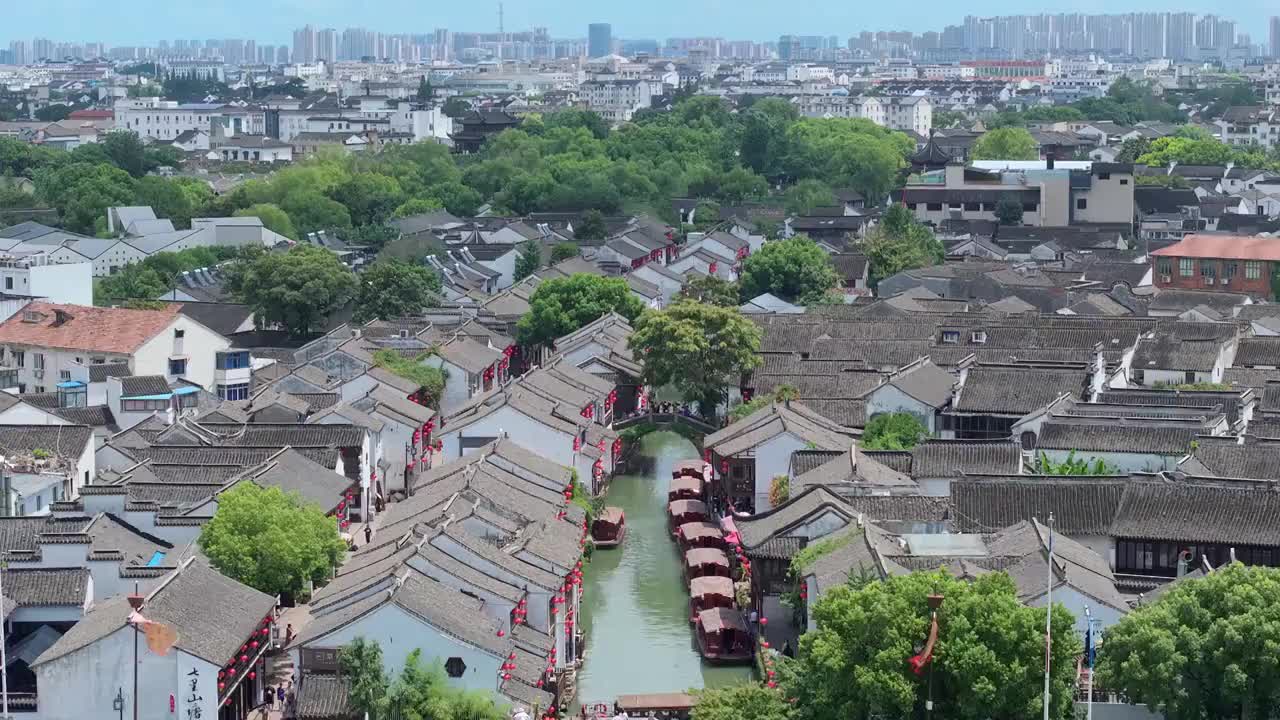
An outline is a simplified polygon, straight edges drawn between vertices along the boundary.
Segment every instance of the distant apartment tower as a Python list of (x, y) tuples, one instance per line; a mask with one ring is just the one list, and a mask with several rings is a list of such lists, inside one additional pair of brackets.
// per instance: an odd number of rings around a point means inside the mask
[(1270, 18), (1270, 53), (1273, 58), (1280, 58), (1280, 16), (1274, 16)]
[(339, 59), (338, 49), (339, 47), (339, 34), (337, 30), (332, 28), (327, 28), (317, 32), (316, 51), (316, 60), (321, 60), (331, 65)]
[(307, 25), (293, 32), (293, 47), (292, 58), (294, 62), (307, 64), (315, 62), (317, 49), (317, 34), (315, 29), (312, 25)]
[(592, 58), (603, 57), (612, 54), (612, 38), (611, 25), (607, 23), (593, 23), (588, 26), (588, 56)]
[(27, 41), (18, 40), (10, 42), (10, 50), (12, 57), (12, 62), (17, 65), (26, 65), (32, 62), (28, 49), (28, 45)]

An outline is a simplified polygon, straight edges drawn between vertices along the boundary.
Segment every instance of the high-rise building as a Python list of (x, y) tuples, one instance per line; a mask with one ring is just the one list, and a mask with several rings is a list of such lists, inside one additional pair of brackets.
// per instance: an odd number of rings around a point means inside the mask
[(338, 48), (339, 50), (339, 34), (334, 28), (326, 28), (317, 32), (316, 37), (316, 61), (322, 60), (329, 64), (333, 63), (339, 59)]
[(32, 44), (32, 51), (30, 59), (32, 63), (42, 60), (55, 59), (54, 43), (46, 38), (35, 38)]
[(1165, 51), (1163, 57), (1178, 59), (1190, 58), (1194, 55), (1195, 39), (1194, 33), (1195, 27), (1195, 14), (1186, 12), (1178, 12), (1165, 15)]
[(32, 60), (28, 49), (28, 45), (27, 41), (17, 40), (10, 43), (10, 51), (12, 55), (12, 63), (19, 65), (31, 64)]
[(593, 23), (588, 26), (588, 56), (592, 58), (602, 57), (612, 54), (612, 38), (611, 25), (607, 23)]
[(1270, 51), (1271, 57), (1276, 58), (1280, 58), (1280, 16), (1274, 16), (1270, 18), (1270, 31), (1269, 35)]
[(315, 29), (312, 25), (307, 25), (293, 32), (292, 60), (296, 63), (312, 63), (316, 61), (317, 43), (317, 34)]

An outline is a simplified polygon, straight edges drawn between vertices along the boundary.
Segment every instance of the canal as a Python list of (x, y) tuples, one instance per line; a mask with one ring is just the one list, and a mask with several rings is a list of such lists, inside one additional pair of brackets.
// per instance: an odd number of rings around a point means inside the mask
[(692, 640), (687, 589), (682, 572), (683, 563), (667, 528), (665, 505), (672, 467), (677, 460), (697, 457), (698, 451), (690, 442), (674, 432), (658, 432), (641, 439), (640, 457), (632, 461), (632, 467), (645, 469), (642, 475), (619, 475), (612, 480), (606, 503), (624, 509), (628, 531), (621, 549), (594, 551), (585, 580), (582, 621), (587, 640), (586, 660), (578, 676), (577, 700), (581, 703), (611, 703), (620, 694), (667, 692), (727, 685), (750, 680), (750, 667), (714, 667), (703, 664)]

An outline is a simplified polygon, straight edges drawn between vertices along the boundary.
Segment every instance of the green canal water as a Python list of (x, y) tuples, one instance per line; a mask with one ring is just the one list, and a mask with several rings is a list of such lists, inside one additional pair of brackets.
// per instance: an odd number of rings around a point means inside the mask
[(665, 506), (672, 465), (677, 461), (698, 456), (697, 448), (676, 433), (660, 432), (643, 437), (639, 459), (632, 466), (645, 469), (642, 475), (619, 475), (612, 480), (606, 501), (625, 510), (627, 533), (621, 549), (595, 551), (586, 574), (582, 618), (587, 640), (586, 660), (578, 676), (578, 702), (583, 704), (610, 703), (620, 694), (667, 692), (733, 684), (750, 680), (750, 667), (715, 667), (703, 664), (692, 640), (687, 589), (682, 573), (682, 561), (667, 528)]

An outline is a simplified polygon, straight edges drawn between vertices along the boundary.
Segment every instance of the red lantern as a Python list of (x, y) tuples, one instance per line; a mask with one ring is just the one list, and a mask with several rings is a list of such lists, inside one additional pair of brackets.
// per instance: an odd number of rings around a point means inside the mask
[(765, 617), (760, 617), (759, 621), (761, 626), (767, 626), (768, 622), (767, 618)]
[(248, 661), (248, 656), (246, 655), (241, 655), (239, 659), (240, 662), (243, 663)]
[(256, 671), (250, 671), (247, 677), (251, 680), (256, 678)]
[(259, 646), (258, 640), (254, 640), (250, 642), (250, 647), (253, 649), (257, 649)]
[(579, 437), (575, 435), (573, 442), (573, 450), (575, 453), (580, 451), (581, 447), (581, 441)]
[(714, 275), (717, 271), (717, 267), (718, 267), (717, 263), (713, 261), (709, 265), (709, 273)]
[(505, 631), (501, 629), (500, 629), (496, 632), (497, 637), (504, 637), (505, 635)]
[(218, 688), (219, 692), (221, 692), (225, 690), (226, 685), (223, 681), (218, 683)]
[(236, 670), (233, 666), (233, 668), (228, 669), (227, 674), (228, 672), (228, 676), (233, 677), (236, 675)]
[(443, 450), (443, 441), (441, 440), (437, 440), (436, 443), (436, 451), (439, 452)]
[(217, 679), (222, 679), (225, 675), (225, 671), (220, 670), (217, 674)]

